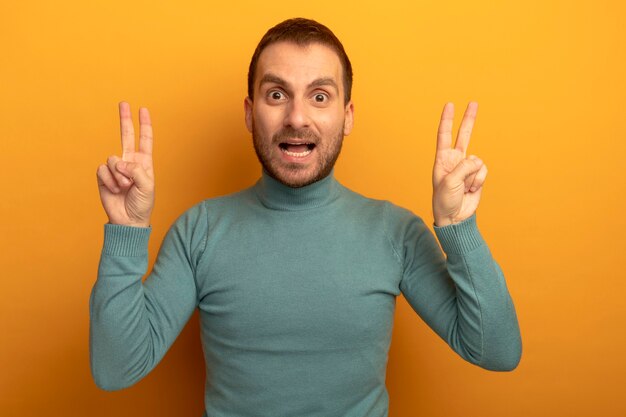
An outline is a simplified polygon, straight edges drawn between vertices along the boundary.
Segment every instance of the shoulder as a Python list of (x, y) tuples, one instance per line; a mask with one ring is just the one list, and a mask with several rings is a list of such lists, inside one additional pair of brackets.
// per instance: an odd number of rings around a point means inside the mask
[(379, 215), (383, 213), (386, 205), (391, 203), (385, 200), (374, 199), (352, 190), (340, 184), (340, 192), (341, 198), (340, 200), (342, 204), (347, 206), (352, 210), (356, 210), (364, 212), (368, 212)]
[[(431, 231), (422, 218), (410, 210), (387, 200), (372, 199), (350, 190), (345, 193), (347, 199), (351, 201), (351, 213), (359, 216), (367, 222), (369, 228), (381, 229), (399, 264), (404, 265), (406, 261), (420, 257), (437, 256), (436, 250), (438, 247)], [(355, 206), (359, 208), (354, 210)]]
[(187, 252), (197, 259), (201, 257), (206, 247), (209, 235), (221, 219), (230, 218), (243, 206), (245, 206), (244, 201), (249, 198), (249, 189), (245, 189), (231, 194), (209, 198), (198, 202), (183, 212), (174, 222), (168, 230), (164, 243), (167, 248), (172, 244), (186, 248)]
[(245, 200), (250, 199), (250, 189), (249, 188), (229, 194), (208, 198), (198, 202), (183, 212), (175, 221), (172, 227), (186, 233), (205, 233), (210, 224), (214, 221), (214, 218), (233, 211), (245, 204)]
[(251, 187), (245, 189), (224, 195), (208, 198), (198, 202), (180, 215), (176, 222), (191, 222), (195, 223), (209, 220), (211, 213), (230, 212), (243, 205), (247, 205), (255, 198), (251, 191)]
[(406, 239), (413, 239), (421, 235), (429, 234), (430, 230), (422, 218), (410, 210), (400, 206), (388, 200), (376, 199), (368, 197), (344, 187), (343, 191), (344, 199), (349, 206), (351, 213), (368, 221), (372, 224), (376, 223), (382, 225), (385, 233), (394, 247), (401, 246)]
[(403, 251), (399, 248), (404, 248), (409, 243), (413, 243), (420, 244), (424, 242), (424, 239), (432, 240), (432, 233), (422, 218), (407, 208), (401, 207), (386, 200), (384, 207), (384, 215), (385, 229), (392, 244), (399, 252)]
[(370, 212), (380, 217), (386, 224), (396, 227), (413, 223), (425, 224), (422, 218), (406, 208), (399, 206), (388, 200), (375, 199), (365, 196), (343, 186), (343, 195), (346, 202), (356, 208)]

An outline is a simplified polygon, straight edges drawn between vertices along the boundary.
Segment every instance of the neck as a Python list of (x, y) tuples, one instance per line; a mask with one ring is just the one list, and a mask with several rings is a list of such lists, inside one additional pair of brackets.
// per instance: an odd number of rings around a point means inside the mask
[(264, 206), (272, 209), (289, 211), (304, 210), (320, 207), (328, 204), (338, 197), (339, 185), (335, 179), (333, 171), (326, 177), (318, 181), (303, 187), (293, 188), (286, 185), (273, 178), (264, 170), (261, 178), (255, 186), (256, 193)]

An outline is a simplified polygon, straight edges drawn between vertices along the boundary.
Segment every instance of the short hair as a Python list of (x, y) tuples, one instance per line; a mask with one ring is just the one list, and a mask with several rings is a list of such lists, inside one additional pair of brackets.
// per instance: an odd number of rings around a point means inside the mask
[(269, 29), (260, 41), (255, 50), (250, 63), (248, 74), (248, 97), (253, 101), (255, 75), (258, 59), (265, 48), (271, 44), (283, 41), (295, 43), (299, 46), (307, 46), (313, 43), (318, 43), (329, 47), (337, 53), (343, 68), (343, 80), (345, 99), (346, 105), (350, 100), (353, 74), (351, 64), (342, 44), (329, 28), (311, 19), (299, 18), (293, 18), (284, 21)]

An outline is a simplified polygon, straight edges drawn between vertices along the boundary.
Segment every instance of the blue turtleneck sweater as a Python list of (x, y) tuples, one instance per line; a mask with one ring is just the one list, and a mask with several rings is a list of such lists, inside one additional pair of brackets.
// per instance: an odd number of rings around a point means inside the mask
[(265, 174), (253, 187), (228, 196), (206, 200), (185, 212), (168, 231), (152, 271), (142, 284), (148, 261), (147, 250), (150, 229), (105, 224), (105, 238), (97, 279), (90, 300), (91, 327), (90, 342), (92, 371), (97, 384), (106, 390), (125, 388), (143, 378), (162, 358), (196, 308), (200, 311), (201, 335), (206, 365), (205, 410), (208, 417), (262, 416), (377, 417), (387, 415), (388, 405), (385, 377), (396, 297), (402, 293), (419, 316), (465, 360), (490, 370), (511, 370), (517, 366), (521, 352), (521, 341), (515, 311), (501, 271), (477, 229), (474, 216), (458, 224), (434, 229), (446, 257), (422, 219), (388, 202), (365, 198), (340, 185), (332, 175), (314, 184), (296, 190), (285, 186)]

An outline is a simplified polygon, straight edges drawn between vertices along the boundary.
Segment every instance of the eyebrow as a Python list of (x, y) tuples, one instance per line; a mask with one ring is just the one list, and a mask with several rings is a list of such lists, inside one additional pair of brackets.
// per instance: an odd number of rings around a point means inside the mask
[[(259, 87), (266, 83), (272, 83), (287, 87), (290, 85), (287, 81), (276, 75), (271, 73), (266, 73), (260, 80)], [(330, 86), (334, 88), (338, 94), (339, 90), (338, 87), (334, 79), (330, 77), (322, 77), (311, 82), (307, 87), (308, 88), (326, 86)]]

